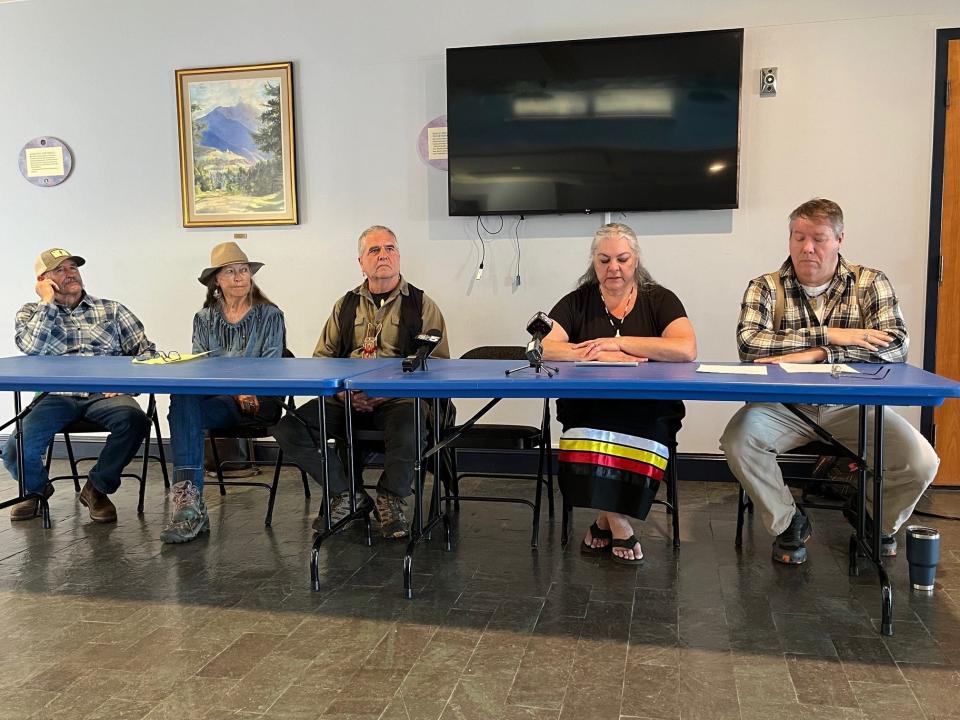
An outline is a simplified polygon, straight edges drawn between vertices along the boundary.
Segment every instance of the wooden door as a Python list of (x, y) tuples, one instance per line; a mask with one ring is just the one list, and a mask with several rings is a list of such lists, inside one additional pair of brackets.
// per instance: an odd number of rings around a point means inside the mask
[[(944, 162), (941, 239), (942, 277), (938, 297), (936, 348), (936, 373), (960, 381), (960, 40), (951, 40), (948, 47), (947, 102), (944, 144)], [(935, 483), (939, 485), (960, 485), (960, 400), (953, 399), (936, 409), (934, 417), (936, 426), (935, 447), (941, 459), (941, 465)]]

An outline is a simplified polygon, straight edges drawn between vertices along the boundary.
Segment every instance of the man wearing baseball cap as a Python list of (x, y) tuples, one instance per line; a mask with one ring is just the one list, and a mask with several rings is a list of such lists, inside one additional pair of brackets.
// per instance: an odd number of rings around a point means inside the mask
[[(52, 248), (41, 252), (35, 263), (36, 291), (40, 301), (25, 304), (15, 316), (15, 343), (26, 355), (119, 355), (134, 356), (155, 351), (155, 346), (147, 338), (142, 324), (131, 311), (118, 302), (94, 297), (86, 293), (79, 270), (86, 260), (61, 248)], [(42, 457), (56, 433), (74, 421), (84, 419), (102, 426), (110, 432), (97, 462), (91, 469), (79, 498), (95, 522), (115, 522), (117, 510), (108, 496), (119, 488), (121, 471), (137, 452), (145, 436), (149, 421), (137, 402), (131, 396), (114, 393), (50, 393), (34, 404), (23, 420), (25, 490), (49, 497), (53, 492)], [(39, 501), (28, 499), (11, 507), (10, 520), (28, 520), (38, 515)], [(3, 461), (10, 474), (17, 478), (16, 433), (9, 438), (3, 452)]]

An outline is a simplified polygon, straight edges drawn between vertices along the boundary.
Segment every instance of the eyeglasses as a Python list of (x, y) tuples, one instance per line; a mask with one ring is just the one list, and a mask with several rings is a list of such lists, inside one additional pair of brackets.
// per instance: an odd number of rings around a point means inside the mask
[(135, 357), (137, 361), (144, 361), (159, 358), (165, 361), (177, 361), (181, 360), (181, 354), (177, 351), (166, 352), (157, 350), (152, 353), (143, 353)]
[(832, 378), (839, 379), (842, 375), (853, 380), (859, 379), (864, 380), (882, 380), (887, 377), (890, 371), (890, 366), (884, 365), (871, 372), (865, 372), (861, 371), (856, 373), (852, 373), (844, 372), (843, 366), (839, 364), (832, 364), (830, 373)]

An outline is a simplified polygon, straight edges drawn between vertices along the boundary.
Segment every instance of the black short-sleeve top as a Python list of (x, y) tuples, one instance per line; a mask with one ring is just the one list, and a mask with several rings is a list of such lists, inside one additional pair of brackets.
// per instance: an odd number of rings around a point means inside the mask
[[(683, 402), (673, 400), (622, 400), (608, 398), (601, 401), (586, 399), (562, 399), (557, 401), (557, 417), (565, 431), (576, 426), (614, 431), (652, 439), (665, 444), (673, 444), (685, 411)], [(616, 336), (616, 326), (607, 315), (597, 283), (580, 287), (563, 297), (548, 315), (568, 333), (570, 343), (577, 343), (598, 338)], [(672, 291), (657, 285), (652, 285), (638, 293), (634, 306), (623, 320), (620, 329), (620, 336), (659, 337), (670, 323), (686, 314), (681, 302)]]
[[(615, 320), (607, 314), (598, 284), (587, 284), (579, 287), (562, 298), (548, 315), (565, 330), (572, 344), (603, 337), (614, 337), (616, 333)], [(652, 285), (638, 292), (633, 308), (623, 319), (620, 329), (620, 336), (659, 337), (674, 320), (686, 316), (685, 310), (679, 298), (669, 289), (656, 285)]]

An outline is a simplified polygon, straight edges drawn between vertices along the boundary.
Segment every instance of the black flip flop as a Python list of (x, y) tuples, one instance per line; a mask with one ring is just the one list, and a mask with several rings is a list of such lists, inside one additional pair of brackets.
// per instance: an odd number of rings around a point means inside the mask
[(602, 529), (594, 522), (590, 527), (590, 533), (593, 539), (600, 540), (608, 540), (607, 545), (599, 547), (594, 547), (588, 544), (582, 540), (580, 550), (581, 554), (596, 556), (605, 554), (609, 552), (613, 538), (611, 531)]
[[(615, 538), (611, 541), (610, 548), (620, 548), (633, 550), (635, 546), (640, 542), (634, 534), (628, 538), (624, 539)], [(643, 564), (644, 559), (642, 555), (638, 558), (632, 559), (628, 559), (611, 552), (611, 559), (617, 563), (630, 566), (637, 566)]]

